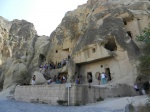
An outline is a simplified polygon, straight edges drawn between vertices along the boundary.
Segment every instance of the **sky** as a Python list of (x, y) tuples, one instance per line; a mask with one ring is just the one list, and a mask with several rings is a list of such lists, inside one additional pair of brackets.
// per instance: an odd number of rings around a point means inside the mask
[(49, 36), (56, 28), (60, 23), (66, 12), (76, 9), (78, 5), (81, 5), (87, 2), (87, 0), (0, 0), (0, 16), (1, 16), (10, 21), (14, 20), (12, 19), (17, 19), (21, 20), (23, 19), (28, 21), (34, 24), (35, 28), (37, 31), (38, 35), (45, 35)]

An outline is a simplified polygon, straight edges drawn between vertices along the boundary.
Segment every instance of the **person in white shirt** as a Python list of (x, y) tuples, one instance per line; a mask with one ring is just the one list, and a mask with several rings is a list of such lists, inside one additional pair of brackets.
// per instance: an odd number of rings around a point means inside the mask
[(65, 76), (62, 76), (63, 83), (66, 83), (66, 79)]
[(47, 84), (51, 84), (52, 83), (51, 76), (47, 82)]
[(31, 84), (34, 85), (35, 85), (36, 76), (35, 75), (32, 77), (32, 81)]
[(101, 76), (101, 80), (102, 84), (106, 84), (106, 76), (104, 72), (102, 72)]

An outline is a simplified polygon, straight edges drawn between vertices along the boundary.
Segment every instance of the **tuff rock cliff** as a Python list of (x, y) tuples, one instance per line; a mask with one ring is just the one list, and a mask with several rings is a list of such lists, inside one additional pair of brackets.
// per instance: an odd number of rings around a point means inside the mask
[[(87, 58), (79, 60), (77, 56), (79, 54), (86, 49), (93, 45), (100, 45), (109, 55), (114, 56), (119, 60), (117, 56), (120, 54), (120, 51), (127, 52), (130, 61), (134, 63), (134, 62), (142, 53), (142, 44), (136, 41), (135, 36), (140, 34), (141, 30), (145, 27), (147, 27), (150, 22), (150, 0), (125, 0), (127, 1), (119, 0), (88, 0), (87, 3), (80, 6), (76, 9), (72, 11), (67, 12), (61, 22), (55, 30), (51, 33), (50, 37), (42, 36), (38, 36), (33, 24), (28, 22), (24, 20), (17, 20), (9, 21), (1, 17), (0, 18), (0, 84), (1, 88), (5, 89), (13, 86), (14, 87), (22, 81), (32, 76), (34, 71), (38, 70), (38, 66), (42, 63), (50, 61), (53, 61), (54, 63), (59, 62), (64, 59), (70, 54), (73, 60), (69, 63), (68, 70), (69, 78), (72, 78), (75, 71), (75, 63), (88, 62)], [(54, 71), (49, 74), (59, 73), (62, 70)], [(90, 61), (98, 59), (97, 57), (90, 60)]]

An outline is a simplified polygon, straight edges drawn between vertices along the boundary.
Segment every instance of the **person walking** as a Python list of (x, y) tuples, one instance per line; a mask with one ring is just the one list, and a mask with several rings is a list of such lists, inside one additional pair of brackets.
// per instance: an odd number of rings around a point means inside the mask
[(32, 85), (35, 85), (36, 76), (34, 75), (32, 78)]
[(98, 78), (97, 76), (98, 81), (98, 85), (100, 85), (101, 75), (101, 73), (98, 73)]

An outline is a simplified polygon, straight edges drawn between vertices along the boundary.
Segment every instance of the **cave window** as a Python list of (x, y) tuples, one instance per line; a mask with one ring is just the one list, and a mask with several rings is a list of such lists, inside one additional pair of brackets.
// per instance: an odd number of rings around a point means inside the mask
[(117, 46), (115, 42), (115, 39), (114, 38), (110, 38), (108, 41), (108, 43), (106, 43), (104, 47), (108, 50), (111, 51), (116, 51), (117, 50)]
[(94, 10), (93, 8), (92, 12), (96, 11)]
[(127, 25), (127, 23), (128, 22), (124, 21), (124, 25)]
[(101, 65), (101, 68), (103, 68), (103, 65)]
[(96, 51), (95, 47), (94, 49), (93, 47), (92, 52), (95, 53)]
[(130, 31), (127, 31), (127, 33), (132, 39), (132, 35)]
[(54, 51), (57, 53), (58, 53), (58, 50)]

